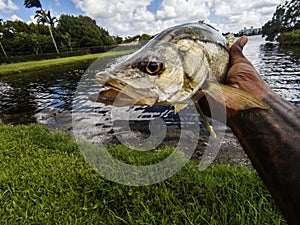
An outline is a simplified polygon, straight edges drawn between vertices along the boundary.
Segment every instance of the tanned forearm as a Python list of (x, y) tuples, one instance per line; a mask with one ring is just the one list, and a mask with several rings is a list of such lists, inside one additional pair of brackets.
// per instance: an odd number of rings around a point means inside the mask
[(255, 168), (268, 188), (274, 199), (282, 211), (289, 224), (296, 225), (300, 225), (300, 114), (298, 110), (288, 102), (274, 93), (267, 96), (264, 100), (271, 108), (267, 111), (256, 109), (248, 111), (241, 111), (230, 116), (227, 122), (229, 126), (237, 137)]

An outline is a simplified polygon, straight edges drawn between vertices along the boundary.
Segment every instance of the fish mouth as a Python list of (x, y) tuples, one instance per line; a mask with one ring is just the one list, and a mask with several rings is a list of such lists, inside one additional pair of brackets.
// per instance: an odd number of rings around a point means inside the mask
[(155, 105), (158, 101), (159, 96), (154, 92), (150, 89), (146, 88), (140, 88), (142, 89), (135, 88), (119, 80), (111, 78), (104, 82), (103, 89), (95, 95), (90, 96), (90, 100), (94, 102), (99, 102), (108, 105), (118, 106), (119, 107), (136, 105), (141, 106), (151, 106)]

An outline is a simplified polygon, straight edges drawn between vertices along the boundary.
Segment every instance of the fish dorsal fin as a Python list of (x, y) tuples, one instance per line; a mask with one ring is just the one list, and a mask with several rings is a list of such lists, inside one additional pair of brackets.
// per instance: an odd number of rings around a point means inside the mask
[(237, 111), (245, 110), (253, 108), (258, 108), (266, 110), (270, 109), (270, 107), (260, 99), (253, 95), (249, 93), (239, 89), (225, 85), (217, 83), (211, 82), (207, 82), (205, 87), (202, 91), (210, 96), (216, 101), (220, 103), (225, 103), (226, 108), (228, 108), (232, 110)]

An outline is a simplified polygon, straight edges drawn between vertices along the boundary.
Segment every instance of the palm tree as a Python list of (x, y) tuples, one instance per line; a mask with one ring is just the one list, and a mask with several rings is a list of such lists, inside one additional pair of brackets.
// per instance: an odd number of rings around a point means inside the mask
[(37, 19), (38, 24), (42, 23), (44, 25), (48, 24), (49, 32), (51, 36), (53, 43), (57, 53), (59, 53), (59, 51), (53, 34), (52, 29), (57, 21), (58, 21), (56, 17), (52, 17), (49, 9), (47, 12), (44, 10), (43, 10), (42, 6), (39, 0), (25, 0), (24, 3), (25, 7), (28, 8), (37, 7), (35, 8), (40, 8), (40, 9), (36, 11), (36, 14), (34, 18)]
[(34, 18), (37, 19), (38, 24), (42, 23), (43, 25), (48, 24), (49, 32), (51, 36), (54, 46), (57, 52), (58, 54), (59, 52), (59, 51), (53, 34), (52, 29), (57, 21), (57, 18), (55, 17), (51, 17), (51, 14), (49, 10), (47, 12), (42, 9), (36, 11), (36, 14)]
[(8, 58), (7, 54), (1, 42), (2, 35), (3, 35), (2, 31), (3, 19), (0, 19), (0, 46), (2, 50), (5, 57)]
[(42, 8), (42, 6), (39, 0), (25, 0), (24, 3), (25, 7), (28, 8), (36, 7), (38, 8)]

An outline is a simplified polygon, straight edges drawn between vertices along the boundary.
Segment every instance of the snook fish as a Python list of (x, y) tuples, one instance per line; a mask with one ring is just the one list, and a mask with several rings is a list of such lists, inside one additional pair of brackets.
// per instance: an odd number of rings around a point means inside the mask
[(116, 106), (141, 105), (175, 105), (175, 113), (184, 108), (189, 100), (193, 100), (200, 114), (202, 114), (198, 104), (198, 100), (207, 94), (214, 99), (224, 98), (226, 103), (230, 107), (236, 110), (243, 110), (251, 108), (261, 108), (265, 109), (269, 107), (260, 100), (250, 94), (228, 86), (219, 84), (224, 82), (229, 65), (229, 50), (230, 46), (227, 40), (215, 29), (211, 26), (202, 22), (189, 23), (169, 28), (163, 31), (150, 41), (141, 49), (123, 61), (96, 75), (95, 82), (101, 84), (105, 87), (99, 93), (95, 101)]

